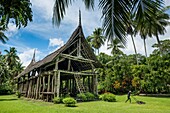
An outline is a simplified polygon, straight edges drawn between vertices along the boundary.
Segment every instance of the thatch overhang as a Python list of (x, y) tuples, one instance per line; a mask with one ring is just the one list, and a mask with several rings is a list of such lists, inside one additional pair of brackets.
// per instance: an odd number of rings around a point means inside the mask
[[(67, 67), (68, 63), (68, 59), (69, 60), (66, 55), (74, 56), (80, 60), (84, 60), (81, 62), (75, 60), (71, 61), (71, 65), (72, 65), (74, 71), (82, 71), (89, 70), (93, 68), (98, 68), (102, 66), (100, 62), (97, 59), (94, 53), (85, 38), (83, 32), (81, 24), (79, 24), (79, 25), (73, 33), (65, 45), (64, 45), (59, 49), (52, 53), (48, 55), (43, 59), (37, 62), (31, 62), (23, 72), (19, 74), (16, 78), (18, 78), (34, 70), (35, 69), (42, 68), (46, 66), (48, 64), (53, 63), (55, 62), (57, 57), (63, 57), (64, 54), (65, 56), (65, 60), (60, 63), (59, 64), (59, 68), (60, 70), (60, 66), (63, 70), (67, 70), (63, 67)], [(77, 57), (77, 52), (76, 47), (77, 49), (77, 43), (75, 42), (79, 41), (80, 38), (81, 40), (81, 56)]]

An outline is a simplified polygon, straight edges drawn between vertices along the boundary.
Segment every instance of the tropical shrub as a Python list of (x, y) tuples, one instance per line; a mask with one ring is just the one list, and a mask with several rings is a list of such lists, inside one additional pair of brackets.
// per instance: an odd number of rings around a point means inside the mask
[(95, 95), (89, 92), (85, 93), (85, 95), (88, 101), (93, 100), (95, 99)]
[(12, 89), (11, 85), (7, 82), (0, 85), (0, 95), (7, 95), (12, 93)]
[(58, 97), (56, 97), (53, 99), (53, 103), (56, 104), (62, 103), (62, 98)]
[(21, 92), (17, 91), (16, 94), (16, 95), (19, 99), (21, 96)]
[(84, 93), (79, 93), (81, 94), (77, 94), (77, 97), (82, 101), (87, 101), (87, 97), (86, 96)]
[(116, 100), (115, 95), (111, 93), (106, 93), (102, 95), (98, 98), (101, 99), (104, 101), (113, 102), (117, 101)]
[(63, 100), (63, 104), (64, 102), (65, 106), (70, 107), (75, 107), (77, 105), (75, 105), (77, 102), (74, 98), (70, 97), (65, 98)]

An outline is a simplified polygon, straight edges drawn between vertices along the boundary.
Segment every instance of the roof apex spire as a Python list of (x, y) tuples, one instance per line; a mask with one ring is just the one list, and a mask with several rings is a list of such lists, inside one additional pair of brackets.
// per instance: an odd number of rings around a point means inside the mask
[(34, 49), (34, 52), (33, 57), (31, 62), (35, 63), (35, 55), (36, 49)]
[(79, 8), (79, 26), (81, 26), (81, 10)]

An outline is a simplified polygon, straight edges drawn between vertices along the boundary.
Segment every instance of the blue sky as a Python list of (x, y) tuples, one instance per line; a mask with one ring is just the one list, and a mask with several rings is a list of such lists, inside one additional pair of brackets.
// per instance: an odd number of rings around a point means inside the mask
[[(33, 13), (33, 22), (30, 22), (27, 27), (23, 28), (19, 30), (11, 23), (10, 22), (8, 32), (4, 33), (9, 37), (9, 41), (5, 44), (0, 43), (0, 52), (1, 50), (4, 55), (5, 53), (3, 52), (5, 49), (9, 50), (9, 47), (14, 47), (18, 50), (18, 54), (24, 66), (27, 66), (30, 62), (35, 48), (36, 50), (36, 59), (37, 61), (45, 57), (45, 56), (61, 47), (66, 42), (78, 25), (78, 10), (80, 9), (82, 13), (82, 24), (84, 33), (86, 37), (92, 34), (92, 32), (94, 28), (101, 27), (101, 14), (100, 10), (96, 7), (94, 11), (91, 10), (89, 11), (84, 8), (84, 4), (80, 1), (77, 1), (70, 6), (67, 10), (66, 15), (59, 28), (52, 25), (52, 12), (53, 8), (54, 0), (31, 0)], [(139, 36), (138, 35), (135, 39), (136, 44), (138, 52), (139, 53), (144, 54), (143, 43)], [(126, 54), (133, 54), (134, 52), (132, 44), (130, 37), (128, 37), (127, 48), (123, 50)], [(148, 52), (151, 53), (153, 49), (151, 47), (152, 44), (156, 42), (156, 38), (148, 38), (147, 41)], [(170, 39), (170, 27), (167, 27), (167, 32), (164, 36), (160, 36), (161, 39)], [(107, 50), (107, 45), (106, 44), (99, 50), (102, 52), (106, 52), (104, 53), (110, 54), (110, 50)], [(165, 0), (166, 5), (170, 5), (170, 1), (169, 0)]]

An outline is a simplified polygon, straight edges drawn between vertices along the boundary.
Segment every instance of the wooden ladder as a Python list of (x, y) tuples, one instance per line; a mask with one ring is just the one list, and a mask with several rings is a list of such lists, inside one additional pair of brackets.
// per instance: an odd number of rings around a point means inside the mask
[(80, 93), (85, 93), (86, 91), (82, 81), (81, 80), (81, 76), (77, 74), (75, 74), (74, 77), (76, 81), (77, 86)]

